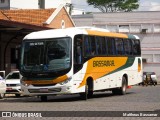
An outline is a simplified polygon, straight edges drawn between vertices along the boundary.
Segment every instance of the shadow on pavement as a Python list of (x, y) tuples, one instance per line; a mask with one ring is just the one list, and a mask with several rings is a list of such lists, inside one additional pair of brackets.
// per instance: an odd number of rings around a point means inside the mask
[[(23, 96), (17, 97), (13, 95), (9, 95), (2, 99), (0, 99), (0, 102), (9, 102), (7, 103), (13, 102), (17, 102), (18, 104), (18, 102), (22, 103), (33, 102), (41, 102), (40, 97), (36, 96)], [(82, 101), (86, 101), (81, 99), (79, 94), (74, 94), (72, 95), (62, 95), (52, 96), (48, 96), (48, 101), (46, 102), (71, 102)], [(110, 92), (95, 92), (93, 96), (91, 96), (93, 97), (87, 100), (88, 101), (96, 99), (111, 97), (124, 97), (121, 95), (115, 95)], [(133, 92), (127, 92), (126, 95), (133, 94), (135, 93)]]

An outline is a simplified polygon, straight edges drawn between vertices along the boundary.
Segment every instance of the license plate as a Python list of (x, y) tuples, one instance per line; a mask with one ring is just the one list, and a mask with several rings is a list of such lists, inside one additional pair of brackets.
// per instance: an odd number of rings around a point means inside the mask
[(7, 88), (7, 90), (12, 90), (12, 88)]
[(40, 92), (48, 92), (48, 89), (47, 88), (44, 88), (40, 89)]

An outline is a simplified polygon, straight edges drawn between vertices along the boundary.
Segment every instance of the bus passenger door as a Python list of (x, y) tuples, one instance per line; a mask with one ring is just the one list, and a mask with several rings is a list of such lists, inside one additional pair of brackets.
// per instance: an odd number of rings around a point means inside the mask
[(76, 79), (82, 80), (82, 75), (81, 71), (83, 66), (83, 58), (82, 54), (83, 56), (82, 52), (83, 54), (82, 49), (82, 35), (76, 35), (74, 38), (74, 51), (73, 49), (74, 53), (74, 59), (73, 57), (74, 61), (73, 63), (74, 67), (74, 71), (73, 69), (74, 74), (77, 74), (75, 75)]

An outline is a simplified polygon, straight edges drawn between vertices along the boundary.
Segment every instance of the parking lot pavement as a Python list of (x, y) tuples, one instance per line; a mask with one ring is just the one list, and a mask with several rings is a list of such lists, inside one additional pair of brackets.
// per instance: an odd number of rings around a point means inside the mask
[[(49, 102), (41, 102), (39, 97), (30, 97), (22, 96), (18, 98), (17, 98), (13, 95), (9, 95), (4, 98), (4, 99), (0, 100), (0, 111), (96, 111), (147, 111), (153, 111), (160, 110), (160, 95), (159, 93), (160, 89), (160, 85), (156, 85), (158, 86), (147, 86), (141, 87), (143, 86), (134, 86), (130, 89), (127, 90), (127, 94), (123, 96), (115, 95), (114, 95), (110, 92), (100, 92), (94, 93), (93, 98), (89, 99), (86, 101), (80, 99), (79, 95), (73, 95), (53, 96), (49, 96), (48, 101)], [(93, 117), (90, 119), (100, 119), (97, 117)], [(120, 120), (121, 118), (117, 117), (119, 118), (113, 118)], [(52, 119), (49, 116), (48, 119)], [(70, 117), (75, 119), (77, 119), (74, 117)], [(101, 119), (106, 119), (102, 117)], [(149, 120), (148, 118), (144, 120)], [(63, 112), (62, 112), (62, 116), (63, 116)], [(80, 119), (79, 116), (78, 119)], [(153, 118), (156, 119), (158, 118)]]

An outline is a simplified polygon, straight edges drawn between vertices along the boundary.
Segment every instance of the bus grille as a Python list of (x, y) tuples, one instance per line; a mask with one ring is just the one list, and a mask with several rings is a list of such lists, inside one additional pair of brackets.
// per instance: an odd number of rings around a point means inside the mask
[(60, 92), (61, 90), (61, 88), (49, 88), (48, 90), (44, 91), (43, 91), (39, 89), (29, 89), (28, 91), (31, 93), (49, 93)]

